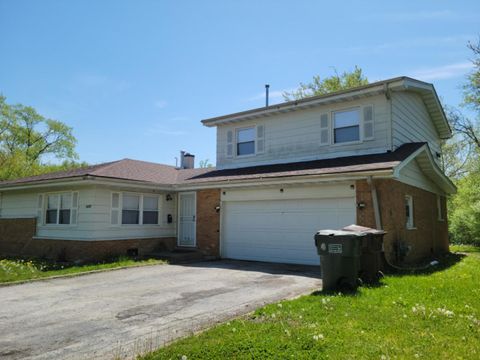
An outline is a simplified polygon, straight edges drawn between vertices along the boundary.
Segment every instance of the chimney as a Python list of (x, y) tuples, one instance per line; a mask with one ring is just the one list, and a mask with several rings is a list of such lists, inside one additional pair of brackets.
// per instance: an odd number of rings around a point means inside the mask
[(194, 167), (194, 160), (195, 156), (192, 154), (188, 153), (184, 151), (181, 151), (180, 154), (180, 168), (183, 169), (193, 169)]
[(270, 106), (269, 105), (269, 89), (270, 85), (269, 84), (265, 84), (266, 96), (266, 107)]

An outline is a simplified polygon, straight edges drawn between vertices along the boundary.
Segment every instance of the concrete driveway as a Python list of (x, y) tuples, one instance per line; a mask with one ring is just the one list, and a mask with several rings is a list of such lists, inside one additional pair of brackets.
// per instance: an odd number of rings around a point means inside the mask
[(56, 279), (0, 288), (0, 359), (41, 359), (130, 358), (139, 353), (159, 347), (173, 340), (225, 320), (251, 311), (264, 304), (310, 292), (320, 287), (318, 268), (237, 261), (216, 261), (184, 265), (158, 265), (99, 273), (72, 278)]

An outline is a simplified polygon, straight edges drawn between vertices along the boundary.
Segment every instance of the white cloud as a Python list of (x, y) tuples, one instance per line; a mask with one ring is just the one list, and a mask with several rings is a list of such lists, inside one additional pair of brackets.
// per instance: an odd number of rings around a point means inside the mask
[(154, 102), (154, 106), (157, 108), (161, 109), (166, 107), (168, 103), (167, 102), (166, 100), (160, 99), (161, 100), (157, 100)]
[(417, 78), (421, 80), (427, 81), (447, 79), (456, 77), (465, 76), (474, 65), (470, 62), (461, 62), (435, 67), (423, 68), (415, 70), (410, 73), (412, 77)]

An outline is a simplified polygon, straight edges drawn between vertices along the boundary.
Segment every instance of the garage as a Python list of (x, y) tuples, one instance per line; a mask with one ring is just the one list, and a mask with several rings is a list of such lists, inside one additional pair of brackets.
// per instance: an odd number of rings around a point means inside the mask
[(221, 249), (222, 257), (232, 259), (314, 265), (318, 264), (319, 260), (314, 243), (313, 236), (317, 230), (326, 228), (335, 229), (354, 223), (356, 214), (355, 193), (353, 186), (349, 184), (327, 185), (312, 187), (273, 188), (254, 190), (240, 190), (222, 191), (222, 220)]

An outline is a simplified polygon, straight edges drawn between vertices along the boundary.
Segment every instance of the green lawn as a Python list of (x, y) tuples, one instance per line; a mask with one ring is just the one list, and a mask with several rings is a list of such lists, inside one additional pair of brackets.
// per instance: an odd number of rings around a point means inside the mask
[(107, 262), (84, 265), (67, 265), (41, 260), (11, 259), (0, 259), (0, 283), (4, 283), (48, 277), (81, 273), (96, 270), (110, 269), (122, 267), (137, 266), (166, 263), (164, 261), (152, 259), (144, 260), (136, 260), (125, 257), (121, 257), (117, 259)]
[(260, 359), (268, 358), (281, 359), (417, 359), (480, 359), (480, 253), (478, 249), (463, 246), (451, 249), (468, 253), (468, 255), (451, 255), (434, 271), (387, 276), (379, 287), (361, 288), (356, 295), (347, 295), (318, 293), (292, 300), (266, 306), (249, 315), (221, 325), (195, 336), (189, 337), (148, 355), (142, 359)]

